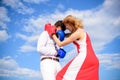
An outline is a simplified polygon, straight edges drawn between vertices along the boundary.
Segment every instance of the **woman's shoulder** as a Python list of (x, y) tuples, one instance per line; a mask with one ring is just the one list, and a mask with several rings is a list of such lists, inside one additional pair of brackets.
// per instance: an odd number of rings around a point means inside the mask
[(84, 34), (85, 32), (85, 30), (80, 28), (78, 28), (76, 32), (79, 34)]
[(81, 40), (85, 37), (86, 31), (84, 29), (78, 28), (77, 31), (80, 41)]

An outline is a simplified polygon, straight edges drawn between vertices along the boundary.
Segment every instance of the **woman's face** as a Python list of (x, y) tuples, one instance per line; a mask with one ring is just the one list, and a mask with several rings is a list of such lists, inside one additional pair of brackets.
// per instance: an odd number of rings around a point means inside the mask
[(67, 23), (65, 25), (67, 30), (68, 29), (69, 31), (73, 31), (72, 30), (71, 26)]

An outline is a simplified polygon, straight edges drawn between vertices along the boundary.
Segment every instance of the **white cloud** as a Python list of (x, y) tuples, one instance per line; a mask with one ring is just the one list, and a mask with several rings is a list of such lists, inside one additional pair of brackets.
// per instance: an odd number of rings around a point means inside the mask
[(0, 42), (6, 41), (10, 36), (8, 34), (5, 30), (0, 30)]
[(1, 7), (0, 8), (0, 12), (1, 10), (0, 15), (0, 29), (1, 27), (0, 34), (0, 42), (6, 41), (10, 36), (8, 35), (7, 30), (6, 32), (7, 27), (6, 23), (11, 21), (10, 20), (10, 19), (7, 14), (8, 13), (6, 9), (7, 8)]
[(2, 7), (0, 7), (0, 27), (3, 29), (7, 29), (7, 27), (6, 22), (10, 22), (10, 19), (7, 15), (8, 12), (7, 12), (6, 8)]
[(36, 19), (32, 18), (27, 20), (26, 21), (25, 25), (23, 29), (26, 33), (27, 32), (38, 33), (35, 31), (40, 31), (40, 28), (43, 27), (46, 20), (42, 20), (45, 18), (42, 17), (40, 17)]
[(29, 52), (36, 51), (36, 47), (32, 46), (35, 44), (33, 43), (36, 43), (39, 36), (37, 35), (29, 36), (19, 33), (18, 34), (17, 32), (16, 37), (21, 39), (25, 41), (25, 44), (20, 47), (20, 50), (17, 51), (24, 52)]
[(107, 69), (120, 69), (120, 63), (119, 65), (120, 61), (120, 53), (106, 54), (108, 53), (104, 54), (97, 54), (98, 57), (100, 61), (100, 65), (105, 67)]
[(29, 52), (36, 51), (36, 47), (34, 47), (30, 45), (24, 44), (26, 45), (21, 46), (19, 51), (22, 52)]
[(21, 39), (26, 41), (27, 43), (31, 43), (36, 42), (39, 36), (36, 35), (28, 36), (24, 34), (18, 33), (17, 32), (16, 37), (21, 38)]
[(113, 24), (118, 27), (119, 27), (120, 23), (120, 17), (118, 17), (114, 22)]
[(17, 32), (16, 37), (19, 37), (24, 40), (27, 40), (27, 36), (23, 34), (18, 33)]
[[(8, 56), (6, 56), (8, 57), (4, 57), (3, 59), (0, 59), (0, 69), (4, 69), (13, 70), (17, 68), (18, 66), (18, 64), (16, 63), (17, 62), (10, 58), (12, 57)], [(9, 68), (8, 66), (9, 64)]]
[(15, 10), (19, 13), (24, 14), (30, 14), (34, 12), (34, 9), (31, 8), (26, 6), (19, 0), (2, 0), (4, 4), (7, 4), (5, 5), (9, 6)]
[(5, 57), (1, 59), (0, 60), (0, 76), (5, 77), (11, 77), (24, 78), (25, 80), (25, 78), (29, 80), (35, 80), (33, 79), (39, 80), (41, 76), (39, 71), (36, 71), (31, 69), (25, 68), (21, 68), (16, 61), (9, 56)]
[(22, 0), (25, 2), (32, 3), (36, 3), (36, 4), (48, 2), (50, 0)]

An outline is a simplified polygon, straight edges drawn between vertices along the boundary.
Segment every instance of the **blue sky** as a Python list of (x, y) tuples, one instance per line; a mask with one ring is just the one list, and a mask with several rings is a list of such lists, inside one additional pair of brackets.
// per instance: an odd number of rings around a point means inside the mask
[[(85, 29), (89, 34), (91, 38), (92, 44), (96, 54), (98, 56), (100, 63), (99, 73), (100, 75), (100, 80), (120, 80), (120, 45), (120, 19), (119, 8), (120, 4), (119, 0), (0, 0), (0, 80), (42, 80), (39, 67), (40, 58), (40, 54), (36, 51), (36, 48), (37, 40), (40, 34), (44, 29), (44, 24), (49, 22), (53, 24), (58, 20), (62, 19), (66, 16), (70, 14), (75, 16), (80, 19), (82, 19), (84, 26)], [(76, 55), (76, 53), (75, 48), (73, 44), (68, 45), (63, 48), (67, 51), (67, 54), (65, 58), (61, 60), (61, 65), (63, 66), (72, 58)]]

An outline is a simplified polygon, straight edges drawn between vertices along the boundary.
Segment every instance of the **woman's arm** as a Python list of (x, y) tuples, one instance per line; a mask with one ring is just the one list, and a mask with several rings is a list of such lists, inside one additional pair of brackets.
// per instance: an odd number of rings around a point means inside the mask
[(77, 29), (79, 30), (77, 30), (73, 33), (67, 38), (65, 40), (61, 42), (56, 36), (57, 35), (53, 35), (53, 38), (55, 42), (56, 42), (59, 47), (61, 47), (66, 45), (78, 39), (82, 38), (83, 34), (83, 30)]
[(72, 34), (70, 33), (66, 33), (65, 36), (66, 38), (70, 36)]

